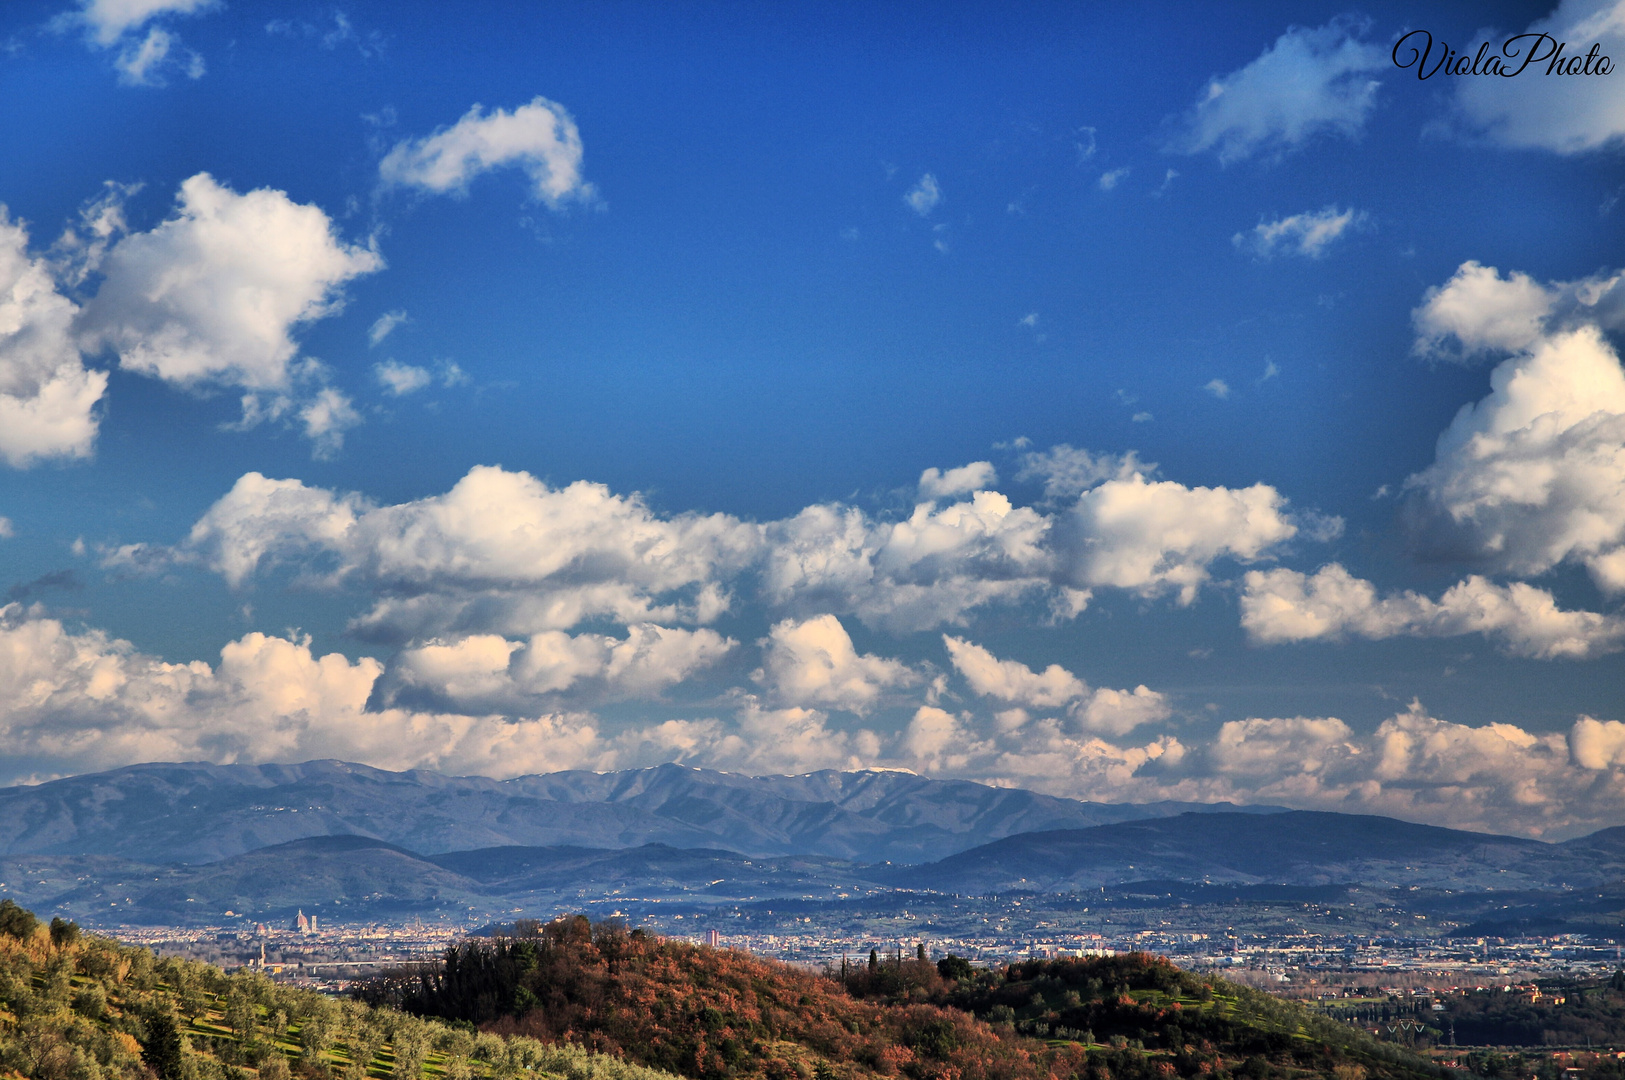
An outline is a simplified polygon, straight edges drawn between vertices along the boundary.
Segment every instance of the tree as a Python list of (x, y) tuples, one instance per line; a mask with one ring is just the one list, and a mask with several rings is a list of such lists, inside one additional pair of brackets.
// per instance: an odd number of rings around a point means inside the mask
[(16, 904), (12, 899), (0, 900), (0, 932), (19, 939), (25, 939), (31, 936), (40, 923), (32, 913)]
[(79, 939), (80, 929), (76, 923), (59, 917), (52, 917), (50, 925), (50, 935), (53, 945), (60, 948), (73, 944)]
[(162, 1010), (149, 1017), (147, 1023), (148, 1036), (143, 1048), (143, 1058), (161, 1080), (183, 1080), (186, 1076), (186, 1040), (175, 1013)]

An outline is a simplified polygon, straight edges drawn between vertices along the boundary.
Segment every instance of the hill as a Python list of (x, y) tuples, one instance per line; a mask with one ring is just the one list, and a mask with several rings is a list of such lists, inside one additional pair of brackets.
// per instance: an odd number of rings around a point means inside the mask
[(56, 920), (47, 928), (26, 911), (5, 900), (0, 903), (0, 1076), (47, 1080), (289, 1080), (296, 1074), (304, 1078), (472, 1080), (476, 1077), (554, 1076), (574, 1080), (676, 1080), (670, 1076), (567, 1044), (547, 1045), (531, 1039), (502, 1037), (279, 985), (249, 970), (230, 975), (208, 965), (155, 957), (151, 951), (80, 933), (74, 924)]
[(1198, 803), (1099, 804), (892, 771), (817, 772), (799, 776), (754, 777), (670, 765), (616, 773), (564, 772), (501, 781), (416, 770), (398, 773), (333, 760), (291, 765), (149, 764), (0, 790), (0, 855), (104, 855), (155, 863), (204, 863), (293, 840), (326, 835), (359, 835), (427, 854), (504, 846), (625, 848), (655, 843), (681, 848), (723, 848), (755, 857), (813, 855), (863, 862), (920, 862), (939, 858), (1005, 836), (1036, 830), (1070, 828), (1210, 809)]
[(1317, 885), (1354, 882), (1369, 888), (1428, 886), (1461, 889), (1557, 889), (1596, 885), (1625, 876), (1625, 845), (1585, 837), (1559, 844), (1421, 825), (1381, 817), (1295, 811), (1265, 816), (1227, 813), (1189, 814), (1073, 830), (1040, 831), (1004, 838), (927, 865), (881, 869), (871, 876), (895, 887), (975, 893), (1012, 891), (1068, 892), (1139, 880)]
[(491, 1032), (569, 1041), (696, 1079), (857, 1080), (900, 1074), (913, 1080), (961, 1078), (1123, 1080), (1181, 1077), (1308, 1077), (1439, 1078), (1445, 1072), (1402, 1049), (1286, 1002), (1223, 981), (1199, 978), (1148, 955), (1012, 965), (1000, 970), (977, 969), (953, 957), (940, 962), (872, 957), (855, 971), (821, 975), (745, 954), (663, 940), (574, 917), (544, 926), (517, 924), (518, 936), (465, 942), (432, 966), (375, 982), (372, 995), (414, 1014), (469, 1021)]
[(228, 911), (266, 921), (284, 922), (298, 909), (332, 918), (383, 920), (415, 915), (545, 909), (611, 896), (710, 903), (780, 897), (825, 898), (838, 889), (873, 892), (880, 887), (858, 876), (860, 868), (838, 860), (813, 857), (754, 858), (718, 849), (678, 849), (656, 844), (618, 850), (577, 847), (503, 847), (425, 856), (377, 839), (327, 835), (269, 846), (201, 865), (161, 865), (103, 856), (25, 856), (0, 859), (0, 892), (33, 907), (76, 919), (137, 925), (219, 925)]

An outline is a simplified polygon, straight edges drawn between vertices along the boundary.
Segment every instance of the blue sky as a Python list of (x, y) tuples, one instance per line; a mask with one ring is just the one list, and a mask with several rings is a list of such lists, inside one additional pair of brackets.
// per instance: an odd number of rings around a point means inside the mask
[(1625, 379), (1618, 360), (1625, 89), (1620, 76), (1418, 77), (1391, 57), (1400, 35), (1420, 28), (1460, 51), (1529, 31), (1625, 57), (1625, 15), (1612, 4), (1255, 5), (1217, 17), (1201, 5), (467, 5), (55, 0), (0, 11), (0, 589), (0, 782), (23, 782), (148, 760), (348, 760), (491, 774), (684, 763), (762, 773), (891, 766), (1112, 801), (1176, 798), (1284, 803), (1555, 837), (1625, 821)]

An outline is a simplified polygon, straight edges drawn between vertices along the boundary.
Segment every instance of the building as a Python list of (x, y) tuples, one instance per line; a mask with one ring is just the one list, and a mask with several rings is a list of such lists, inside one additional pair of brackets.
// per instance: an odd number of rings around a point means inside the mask
[(706, 940), (706, 944), (714, 948), (721, 946), (721, 936), (718, 930), (712, 929), (707, 931)]

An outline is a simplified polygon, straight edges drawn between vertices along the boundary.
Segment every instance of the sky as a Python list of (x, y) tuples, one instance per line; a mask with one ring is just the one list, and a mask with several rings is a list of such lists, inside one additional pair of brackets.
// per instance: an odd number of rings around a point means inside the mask
[[(0, 9), (0, 784), (31, 783), (145, 761), (286, 762), (325, 758), (489, 776), (678, 763), (757, 774), (898, 767), (1100, 801), (1229, 801), (1334, 810), (1553, 839), (1625, 824), (1625, 69), (1625, 3), (1173, 4), (308, 3), (235, 0), (14, 0)], [(1482, 45), (1518, 75), (1451, 74)]]

